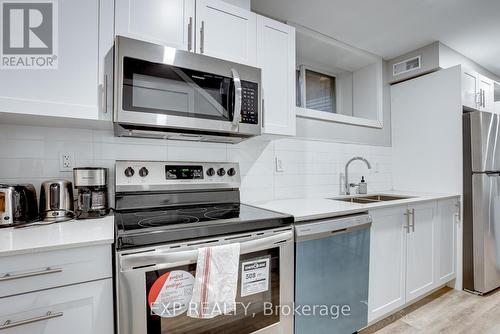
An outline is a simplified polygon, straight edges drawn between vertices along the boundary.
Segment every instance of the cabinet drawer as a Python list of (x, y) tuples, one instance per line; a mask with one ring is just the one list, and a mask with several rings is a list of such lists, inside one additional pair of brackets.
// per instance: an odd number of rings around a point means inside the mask
[(2, 298), (0, 304), (0, 333), (5, 334), (59, 334), (71, 332), (71, 334), (113, 334), (112, 279), (106, 279), (31, 293), (10, 297)]
[(0, 257), (0, 297), (4, 297), (34, 291), (66, 285), (80, 283), (88, 281), (112, 277), (112, 270), (111, 249), (111, 245), (102, 245), (98, 246), (85, 247), (29, 254), (16, 255), (5, 257)]

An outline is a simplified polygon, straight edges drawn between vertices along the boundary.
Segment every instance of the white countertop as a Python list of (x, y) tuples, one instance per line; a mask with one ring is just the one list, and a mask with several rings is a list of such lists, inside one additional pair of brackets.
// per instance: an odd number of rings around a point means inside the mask
[[(262, 208), (287, 214), (293, 215), (296, 222), (321, 219), (344, 215), (352, 214), (380, 208), (403, 205), (426, 201), (459, 197), (459, 194), (440, 194), (418, 193), (406, 191), (384, 191), (371, 194), (409, 196), (412, 198), (396, 200), (377, 202), (366, 204), (362, 204), (340, 201), (324, 198), (304, 198), (277, 200), (251, 204), (253, 205)], [(366, 195), (355, 195), (351, 196), (334, 196), (337, 197), (345, 197), (368, 196)]]
[(114, 241), (114, 219), (112, 214), (105, 217), (97, 219), (75, 220), (64, 222), (51, 224), (18, 228), (4, 228), (0, 229), (0, 256), (6, 256), (68, 248), (105, 244), (112, 244)]

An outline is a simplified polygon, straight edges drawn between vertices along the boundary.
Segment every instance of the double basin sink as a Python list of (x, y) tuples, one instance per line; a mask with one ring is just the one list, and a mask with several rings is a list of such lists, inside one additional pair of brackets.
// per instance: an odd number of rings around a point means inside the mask
[(368, 204), (380, 202), (399, 200), (408, 199), (413, 197), (407, 196), (391, 195), (375, 194), (373, 195), (367, 195), (348, 197), (330, 198), (333, 200), (348, 202), (353, 203), (364, 204)]

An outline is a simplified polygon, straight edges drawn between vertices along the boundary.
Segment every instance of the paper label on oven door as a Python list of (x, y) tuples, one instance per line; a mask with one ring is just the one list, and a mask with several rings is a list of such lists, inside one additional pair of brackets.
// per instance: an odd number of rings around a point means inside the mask
[(194, 277), (191, 273), (184, 271), (171, 271), (160, 276), (152, 285), (148, 295), (148, 301), (151, 309), (151, 313), (166, 318), (177, 316), (187, 311), (192, 296), (194, 281)]
[(241, 297), (243, 297), (267, 291), (269, 289), (270, 257), (250, 261), (242, 262), (241, 290)]

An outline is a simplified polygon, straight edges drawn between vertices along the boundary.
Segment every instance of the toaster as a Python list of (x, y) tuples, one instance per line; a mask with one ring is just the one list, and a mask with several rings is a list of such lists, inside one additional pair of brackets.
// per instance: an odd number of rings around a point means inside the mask
[(12, 226), (15, 225), (29, 223), (39, 219), (36, 191), (32, 184), (0, 184), (0, 227)]

